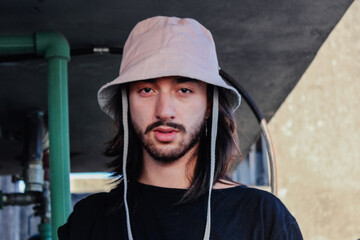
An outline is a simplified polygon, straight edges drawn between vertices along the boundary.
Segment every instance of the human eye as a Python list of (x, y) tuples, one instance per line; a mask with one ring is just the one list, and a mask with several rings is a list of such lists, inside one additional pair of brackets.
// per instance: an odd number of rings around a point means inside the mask
[(183, 94), (191, 93), (192, 91), (190, 89), (186, 88), (181, 88), (180, 87), (179, 92)]
[(139, 95), (145, 97), (153, 95), (154, 91), (155, 92), (152, 88), (148, 87), (143, 87), (142, 89), (141, 87), (138, 91)]
[(138, 92), (147, 93), (151, 93), (153, 90), (150, 88), (146, 87), (146, 88), (139, 89), (141, 90)]

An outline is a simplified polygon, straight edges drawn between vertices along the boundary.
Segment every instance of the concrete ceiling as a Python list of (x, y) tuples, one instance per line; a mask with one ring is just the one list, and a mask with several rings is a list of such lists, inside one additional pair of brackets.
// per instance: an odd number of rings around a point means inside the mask
[[(353, 0), (287, 1), (248, 0), (206, 1), (177, 0), (169, 1), (161, 0), (151, 1), (143, 0), (121, 1), (50, 1), (46, 0), (30, 1), (17, 1), (5, 0), (0, 2), (0, 25), (1, 35), (20, 34), (29, 34), (42, 30), (52, 30), (61, 32), (67, 37), (72, 49), (99, 47), (122, 47), (130, 31), (137, 22), (151, 16), (160, 15), (195, 18), (211, 31), (216, 42), (220, 66), (233, 77), (253, 98), (267, 120), (270, 120), (312, 61), (320, 47)], [(105, 165), (109, 160), (101, 155), (105, 142), (109, 140), (112, 134), (111, 122), (98, 108), (96, 96), (99, 87), (117, 76), (121, 58), (119, 54), (91, 54), (73, 56), (69, 65), (69, 85), (71, 164), (72, 171), (105, 171)], [(16, 60), (0, 56), (0, 74), (1, 78), (0, 97), (0, 174), (21, 173), (20, 162), (16, 159), (21, 155), (24, 117), (28, 112), (47, 109), (46, 82), (46, 62), (41, 59), (28, 59), (34, 56), (21, 56)], [(259, 134), (259, 128), (255, 117), (246, 104), (242, 105), (236, 113), (242, 152), (246, 153)]]

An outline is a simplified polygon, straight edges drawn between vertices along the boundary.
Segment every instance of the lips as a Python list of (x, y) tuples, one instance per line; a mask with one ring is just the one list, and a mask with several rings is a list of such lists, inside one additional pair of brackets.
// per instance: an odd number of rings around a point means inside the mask
[(170, 142), (175, 140), (177, 133), (178, 135), (178, 130), (174, 129), (175, 128), (163, 127), (158, 127), (153, 130), (155, 135), (155, 139), (159, 141), (160, 142)]

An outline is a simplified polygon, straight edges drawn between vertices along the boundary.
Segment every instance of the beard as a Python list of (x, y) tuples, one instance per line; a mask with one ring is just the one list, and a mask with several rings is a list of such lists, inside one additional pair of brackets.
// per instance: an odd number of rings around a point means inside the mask
[[(201, 135), (204, 131), (206, 118), (204, 118), (201, 123), (193, 127), (192, 127), (191, 131), (186, 131), (185, 127), (181, 124), (171, 123), (163, 121), (159, 121), (152, 124), (148, 126), (144, 132), (141, 129), (135, 122), (132, 122), (133, 127), (136, 134), (141, 141), (144, 148), (152, 158), (160, 162), (167, 163), (171, 163), (182, 157), (198, 143), (200, 139)], [(190, 137), (182, 139), (176, 148), (171, 150), (167, 149), (161, 149), (157, 147), (155, 141), (145, 137), (145, 135), (149, 133), (152, 129), (159, 126), (169, 126), (174, 128), (180, 131), (184, 136), (188, 135)]]

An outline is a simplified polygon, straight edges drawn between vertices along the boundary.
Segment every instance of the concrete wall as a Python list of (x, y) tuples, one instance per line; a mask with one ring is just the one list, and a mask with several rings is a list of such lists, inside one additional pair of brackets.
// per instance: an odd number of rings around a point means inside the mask
[(351, 6), (321, 48), (317, 56), (269, 124), (278, 160), (279, 196), (298, 220), (305, 240), (323, 240), (356, 239), (360, 238), (360, 0), (355, 0)]

